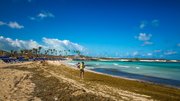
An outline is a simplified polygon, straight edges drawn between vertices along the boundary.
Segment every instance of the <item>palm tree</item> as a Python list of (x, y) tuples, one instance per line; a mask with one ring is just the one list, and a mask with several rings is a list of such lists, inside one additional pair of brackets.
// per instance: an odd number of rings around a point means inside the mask
[(53, 55), (57, 54), (56, 53), (56, 49), (53, 49)]
[(28, 56), (29, 58), (32, 57), (32, 49), (28, 50)]
[(32, 50), (33, 55), (34, 54), (36, 53), (36, 49), (34, 47)]
[(40, 45), (38, 48), (38, 54), (40, 54), (42, 47)]
[(10, 51), (11, 57), (13, 54), (13, 50)]
[(33, 54), (37, 55), (36, 56), (37, 58), (38, 49), (34, 48), (33, 49)]
[(17, 55), (17, 51), (15, 51), (13, 53), (15, 57)]
[(48, 54), (49, 56), (49, 50), (50, 49), (46, 50), (46, 56)]
[(47, 55), (47, 50), (43, 51), (46, 53), (43, 54)]
[(67, 50), (65, 50), (65, 54), (67, 57)]
[(59, 54), (60, 56), (62, 51), (60, 49)]
[(57, 50), (55, 50), (55, 54), (57, 57)]
[(21, 55), (23, 55), (24, 51), (25, 50), (20, 50)]
[(78, 50), (76, 51), (79, 56), (80, 56), (81, 52)]
[(32, 50), (30, 48), (29, 53), (30, 54), (32, 54)]
[(52, 56), (53, 53), (53, 49), (50, 49), (51, 53)]
[(68, 52), (70, 56), (71, 51), (70, 48), (68, 51)]

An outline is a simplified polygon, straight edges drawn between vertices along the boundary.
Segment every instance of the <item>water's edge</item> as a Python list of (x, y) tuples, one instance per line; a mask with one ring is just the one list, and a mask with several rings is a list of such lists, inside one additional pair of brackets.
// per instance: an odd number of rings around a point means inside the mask
[(120, 71), (116, 72), (116, 70), (112, 69), (99, 68), (95, 68), (93, 69), (89, 69), (93, 71), (102, 73), (107, 74), (114, 76), (116, 76), (126, 78), (138, 80), (143, 80), (141, 81), (147, 82), (159, 84), (170, 86), (178, 88), (180, 88), (180, 81), (176, 80), (167, 79), (155, 77), (142, 75), (130, 73)]
[[(180, 80), (178, 79), (177, 79), (179, 75), (175, 76), (171, 73), (179, 73), (178, 71), (180, 71), (180, 64), (175, 64), (175, 66), (173, 67), (174, 64), (164, 64), (148, 63), (139, 63), (141, 64), (140, 67), (137, 68), (137, 63), (123, 63), (123, 65), (122, 64), (122, 63), (115, 62), (115, 61), (111, 63), (111, 62), (92, 61), (86, 61), (86, 69), (100, 73), (106, 74), (109, 75), (118, 77), (123, 78), (131, 79), (140, 81), (164, 85), (167, 86), (175, 87), (176, 88), (180, 88)], [(176, 78), (165, 78), (162, 76), (159, 77), (153, 74), (154, 72), (154, 71), (160, 74), (161, 76), (163, 72), (169, 73), (165, 75), (168, 76), (172, 76), (172, 75)], [(146, 75), (145, 73), (143, 74), (138, 72), (139, 70), (142, 72), (150, 72), (154, 75)], [(75, 64), (80, 61), (72, 61), (70, 62), (67, 63), (71, 65), (75, 65)], [(168, 71), (166, 69), (170, 70), (174, 69), (177, 70), (176, 72)], [(132, 70), (137, 72), (137, 73), (127, 71)], [(147, 65), (151, 67), (144, 67), (142, 66), (147, 66)], [(142, 71), (141, 69), (143, 69), (146, 71)], [(124, 64), (127, 66), (123, 66)], [(126, 69), (126, 71), (123, 70)], [(134, 69), (136, 68), (137, 70)], [(134, 66), (135, 64), (135, 68)], [(150, 71), (148, 70), (152, 70)], [(161, 69), (158, 69), (159, 68)], [(153, 73), (152, 71), (153, 70)]]

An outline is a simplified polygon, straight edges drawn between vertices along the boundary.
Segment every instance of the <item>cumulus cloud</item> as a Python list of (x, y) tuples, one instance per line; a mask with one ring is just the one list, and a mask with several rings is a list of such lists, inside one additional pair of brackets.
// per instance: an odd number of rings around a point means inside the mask
[(29, 17), (31, 21), (32, 20), (41, 20), (47, 18), (54, 18), (55, 16), (51, 13), (47, 11), (43, 11), (39, 13), (34, 17)]
[(0, 48), (6, 50), (14, 50), (23, 49), (27, 49), (38, 48), (36, 47), (40, 46), (36, 41), (30, 40), (22, 40), (16, 39), (14, 40), (10, 38), (6, 38), (2, 36), (0, 36), (0, 44), (1, 42)]
[(151, 34), (141, 33), (140, 32), (138, 38), (137, 36), (138, 40), (142, 41), (146, 41), (151, 40), (149, 39), (153, 36)]
[(150, 40), (152, 36), (151, 34), (141, 33), (140, 32), (138, 36), (136, 36), (134, 37), (140, 41), (143, 41), (143, 45), (142, 43), (143, 46), (148, 45), (154, 44), (150, 41)]
[(56, 48), (60, 50), (69, 50), (67, 49), (74, 50), (78, 50), (82, 51), (83, 49), (84, 48), (80, 45), (76, 43), (73, 43), (68, 40), (61, 40), (57, 39), (45, 38), (44, 36), (43, 41), (44, 42), (46, 47), (49, 48)]
[(4, 26), (4, 25), (14, 29), (21, 29), (25, 27), (22, 25), (21, 25), (15, 21), (13, 22), (11, 21), (8, 23), (1, 21), (0, 22), (0, 26)]
[(74, 43), (68, 40), (63, 40), (48, 38), (42, 38), (42, 42), (44, 43), (40, 44), (37, 42), (33, 40), (22, 40), (16, 39), (14, 40), (10, 38), (6, 38), (2, 36), (0, 36), (0, 49), (8, 50), (12, 50), (27, 49), (38, 48), (40, 46), (46, 49), (50, 48), (58, 50), (76, 50), (83, 51), (84, 47), (76, 43)]

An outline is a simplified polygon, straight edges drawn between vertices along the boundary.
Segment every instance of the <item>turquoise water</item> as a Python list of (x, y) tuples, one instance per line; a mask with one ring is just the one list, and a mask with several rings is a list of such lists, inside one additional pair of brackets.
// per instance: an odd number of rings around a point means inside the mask
[[(155, 82), (162, 79), (172, 80), (178, 81), (178, 86), (180, 86), (180, 63), (170, 63), (152, 62), (129, 62), (111, 61), (85, 61), (86, 66), (87, 64), (86, 68), (92, 70), (99, 72), (101, 72), (113, 75), (120, 76), (128, 77), (138, 79), (142, 79), (143, 76), (143, 80), (146, 79), (144, 80), (148, 79), (150, 81), (149, 79), (154, 77), (158, 79), (154, 80)], [(76, 64), (77, 62), (78, 61), (73, 61), (69, 63), (72, 64)], [(173, 83), (175, 81), (168, 81)], [(146, 77), (147, 75), (148, 77), (148, 78)], [(162, 78), (160, 79), (158, 78)], [(151, 81), (153, 82), (153, 80)], [(164, 82), (163, 80), (162, 82)], [(145, 77), (147, 78), (144, 78)]]

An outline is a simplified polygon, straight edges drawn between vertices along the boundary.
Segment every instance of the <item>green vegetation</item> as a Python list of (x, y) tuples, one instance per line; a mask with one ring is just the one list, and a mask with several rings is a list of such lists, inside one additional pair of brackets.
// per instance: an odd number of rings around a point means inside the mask
[(0, 56), (8, 56), (14, 58), (20, 57), (24, 57), (28, 59), (29, 58), (43, 57), (46, 58), (62, 58), (71, 57), (76, 55), (77, 56), (81, 56), (81, 52), (78, 50), (64, 50), (48, 49), (44, 49), (44, 48), (40, 46), (41, 47), (29, 49), (13, 50), (8, 51), (2, 50), (0, 50)]

